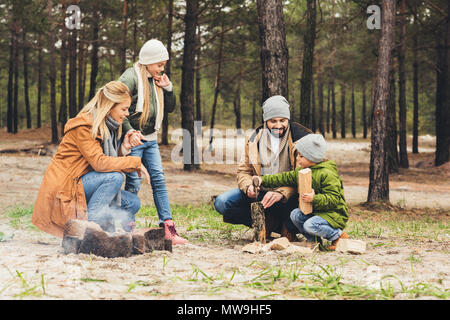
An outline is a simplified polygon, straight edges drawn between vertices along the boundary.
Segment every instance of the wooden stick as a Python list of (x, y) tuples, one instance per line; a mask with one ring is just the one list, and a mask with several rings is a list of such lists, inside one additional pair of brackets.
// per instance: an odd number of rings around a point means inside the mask
[(302, 212), (304, 215), (312, 213), (313, 209), (312, 206), (312, 202), (308, 203), (301, 200), (301, 194), (304, 193), (311, 193), (312, 191), (312, 173), (311, 169), (307, 168), (299, 171), (298, 178), (298, 182), (299, 204), (299, 208)]

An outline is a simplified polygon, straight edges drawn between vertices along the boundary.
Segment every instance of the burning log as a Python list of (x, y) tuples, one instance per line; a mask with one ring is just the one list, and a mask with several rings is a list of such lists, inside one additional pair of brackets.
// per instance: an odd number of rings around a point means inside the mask
[(164, 238), (165, 236), (165, 232), (163, 228), (147, 228), (133, 231), (132, 236), (132, 242), (133, 247), (132, 249), (134, 254), (140, 254), (148, 252), (152, 252), (154, 250), (164, 250), (172, 252), (172, 241)]
[(100, 231), (91, 227), (87, 227), (83, 238), (80, 245), (79, 252), (89, 254), (91, 253), (95, 255), (109, 258), (122, 257), (127, 257), (131, 255), (132, 251), (132, 237), (130, 233), (122, 232), (124, 233), (113, 233), (115, 234), (108, 233), (102, 230)]
[(118, 232), (112, 233), (103, 231), (101, 227), (96, 223), (83, 220), (71, 220), (65, 225), (62, 245), (65, 254), (75, 253), (76, 254), (81, 253), (92, 254), (104, 257), (112, 258), (117, 257), (128, 257), (133, 254), (140, 254), (150, 252), (154, 250), (166, 250), (172, 252), (172, 241), (165, 238), (165, 233), (163, 228), (151, 228), (136, 230), (131, 233), (123, 232)]

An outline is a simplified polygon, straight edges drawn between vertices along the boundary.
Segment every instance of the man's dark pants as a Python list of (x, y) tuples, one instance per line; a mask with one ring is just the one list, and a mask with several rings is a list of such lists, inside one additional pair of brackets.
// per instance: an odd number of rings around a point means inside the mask
[[(223, 217), (223, 222), (234, 224), (242, 224), (252, 228), (252, 222), (250, 204), (255, 201), (243, 193), (240, 189), (236, 188), (219, 195), (215, 200), (214, 204), (215, 208)], [(280, 201), (265, 209), (266, 219), (270, 219), (271, 223), (271, 231), (281, 233), (283, 223), (285, 224), (287, 229), (290, 233), (295, 234), (299, 232), (290, 219), (290, 214), (293, 209), (298, 208), (298, 196), (293, 196), (286, 202)], [(266, 193), (266, 191), (260, 191), (256, 200), (261, 201)]]

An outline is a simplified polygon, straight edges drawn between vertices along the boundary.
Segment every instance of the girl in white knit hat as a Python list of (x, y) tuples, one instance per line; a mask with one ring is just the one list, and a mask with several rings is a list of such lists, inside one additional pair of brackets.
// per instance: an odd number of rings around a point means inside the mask
[[(180, 237), (176, 230), (172, 217), (159, 148), (157, 141), (165, 110), (170, 113), (174, 111), (176, 102), (172, 84), (167, 75), (163, 73), (169, 55), (167, 50), (161, 41), (152, 38), (144, 44), (139, 53), (139, 60), (122, 74), (118, 80), (126, 84), (130, 90), (132, 97), (132, 101), (129, 111), (130, 115), (123, 123), (124, 132), (135, 131), (130, 140), (132, 146), (131, 155), (141, 157), (143, 163), (150, 175), (153, 195), (159, 218), (159, 224), (165, 228), (166, 238), (171, 239), (173, 244), (183, 244), (188, 241)], [(140, 187), (141, 179), (137, 174), (131, 173), (126, 176), (125, 190), (138, 194)]]

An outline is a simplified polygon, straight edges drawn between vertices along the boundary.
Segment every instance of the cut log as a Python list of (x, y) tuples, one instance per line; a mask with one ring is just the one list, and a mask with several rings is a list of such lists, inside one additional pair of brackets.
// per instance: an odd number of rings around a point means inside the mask
[(312, 203), (308, 203), (301, 200), (301, 194), (304, 193), (311, 193), (312, 191), (312, 173), (311, 169), (307, 168), (299, 171), (298, 176), (298, 184), (299, 204), (299, 208), (302, 212), (304, 215), (312, 213), (313, 209), (312, 207)]
[(265, 215), (264, 208), (261, 202), (255, 202), (251, 203), (251, 212), (252, 222), (253, 220), (252, 226), (254, 230), (254, 239), (255, 241), (259, 241), (261, 243), (266, 243), (266, 236)]
[(140, 254), (154, 251), (155, 250), (164, 250), (172, 252), (172, 241), (164, 238), (165, 234), (164, 228), (148, 228), (144, 229), (138, 229), (132, 232), (132, 240), (133, 248), (132, 252), (136, 254)]
[(346, 252), (356, 254), (366, 253), (366, 244), (365, 242), (360, 240), (346, 239), (340, 239), (337, 244), (336, 251), (341, 252)]
[(83, 238), (80, 245), (79, 251), (80, 253), (91, 254), (91, 253), (95, 255), (109, 258), (122, 257), (127, 257), (131, 255), (132, 251), (132, 237), (130, 233), (124, 233), (112, 234), (89, 227), (87, 227)]

